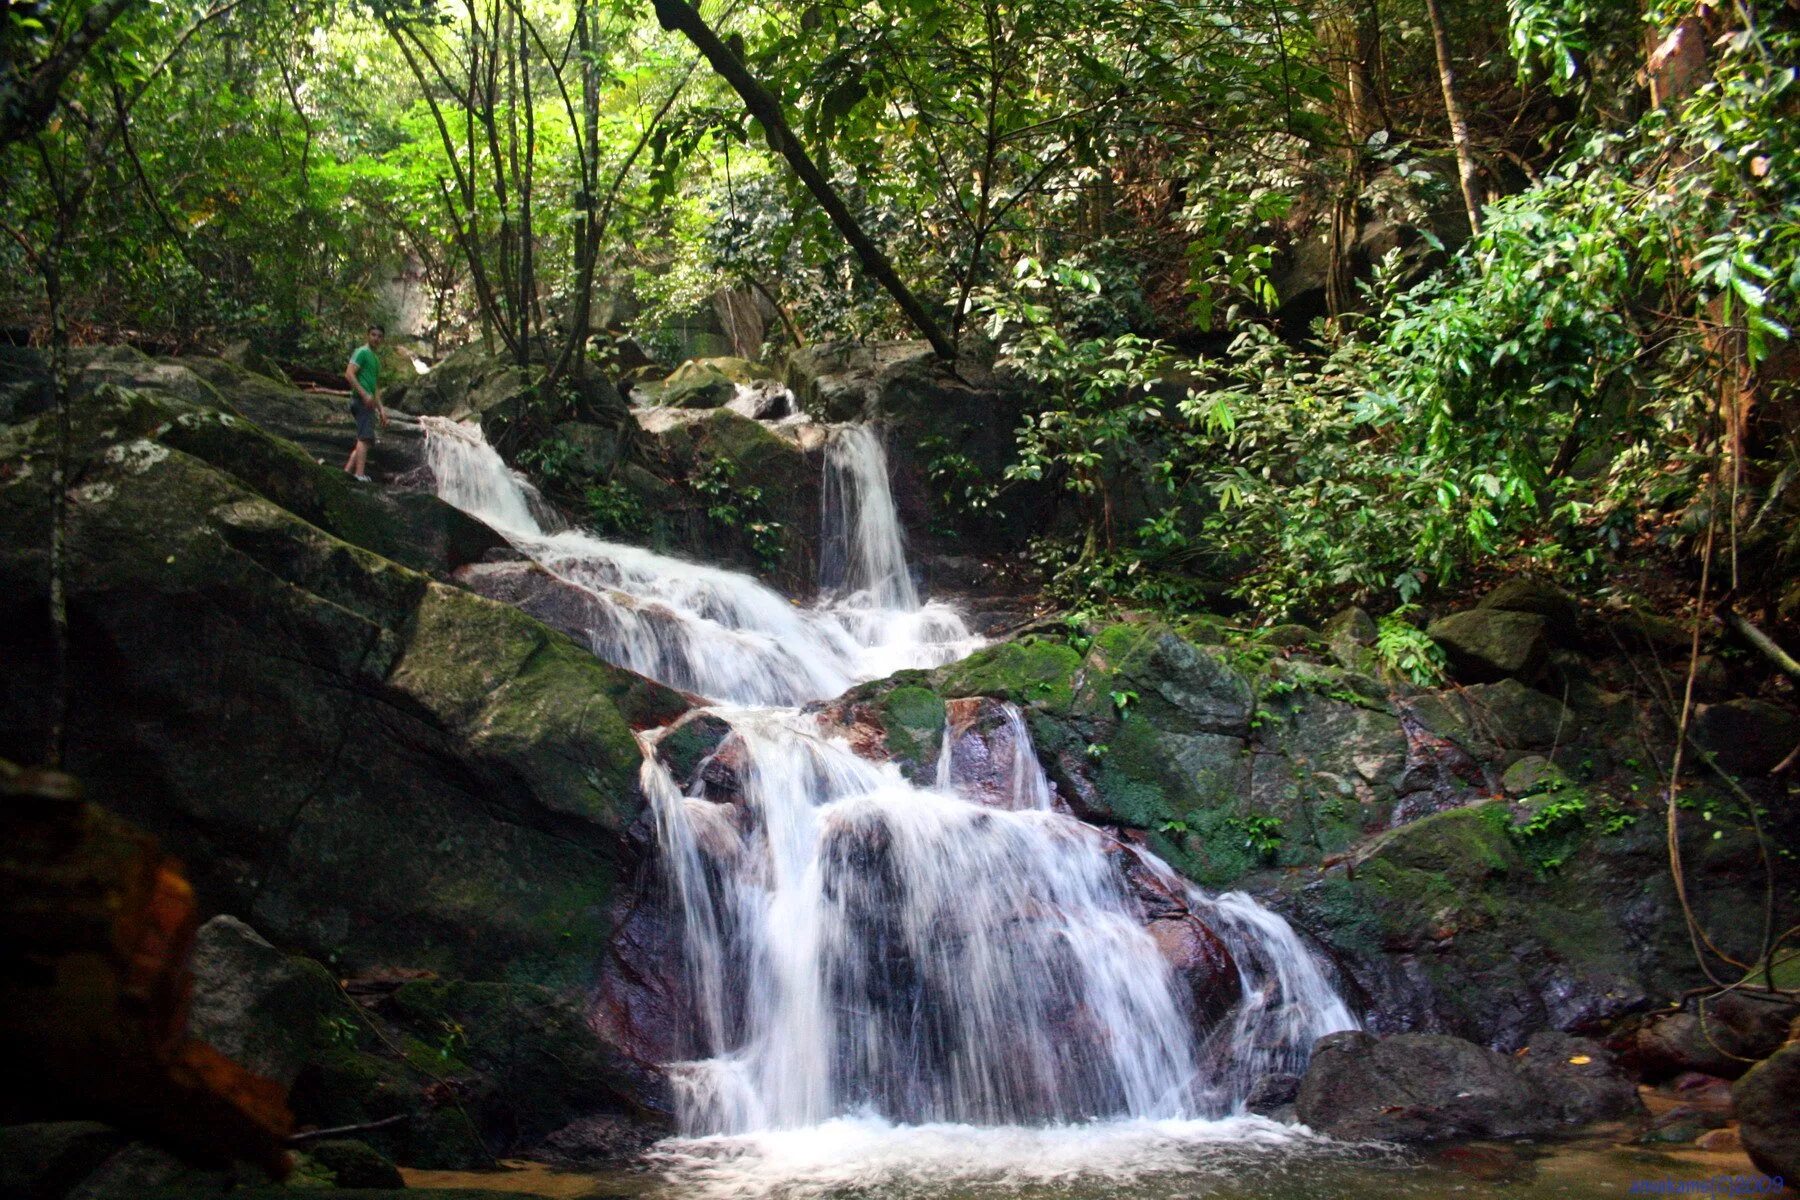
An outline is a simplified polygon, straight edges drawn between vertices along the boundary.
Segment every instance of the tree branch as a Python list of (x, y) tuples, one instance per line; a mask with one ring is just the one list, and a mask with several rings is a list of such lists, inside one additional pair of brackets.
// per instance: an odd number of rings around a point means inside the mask
[(717, 73), (737, 91), (748, 112), (761, 123), (770, 148), (782, 156), (832, 221), (870, 275), (886, 289), (916, 329), (926, 338), (939, 358), (953, 362), (957, 354), (952, 341), (900, 277), (885, 254), (863, 230), (828, 180), (824, 177), (792, 131), (775, 96), (764, 87), (685, 0), (653, 0), (656, 13), (662, 28), (683, 33), (709, 61)]

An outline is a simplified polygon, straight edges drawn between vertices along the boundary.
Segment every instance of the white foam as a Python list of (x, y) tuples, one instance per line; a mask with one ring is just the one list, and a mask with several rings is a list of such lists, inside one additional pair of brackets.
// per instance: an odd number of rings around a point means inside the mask
[(1161, 1177), (1233, 1177), (1267, 1160), (1331, 1151), (1332, 1147), (1303, 1127), (1282, 1125), (1257, 1116), (1235, 1116), (1219, 1120), (1103, 1121), (1076, 1125), (983, 1127), (955, 1124), (897, 1125), (871, 1115), (839, 1117), (805, 1129), (667, 1140), (657, 1145), (648, 1158), (681, 1195), (698, 1200), (807, 1200), (812, 1197), (855, 1195), (876, 1189), (933, 1197), (948, 1188), (984, 1185), (999, 1190), (1092, 1182), (1103, 1184), (1107, 1195), (1129, 1196), (1133, 1185)]

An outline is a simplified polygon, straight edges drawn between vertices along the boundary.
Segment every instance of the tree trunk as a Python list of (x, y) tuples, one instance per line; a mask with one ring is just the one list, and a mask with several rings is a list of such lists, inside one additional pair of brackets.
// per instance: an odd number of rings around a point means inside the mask
[(1473, 158), (1467, 124), (1457, 96), (1447, 36), (1438, 0), (1425, 0), (1431, 28), (1439, 73), (1439, 78), (1457, 161), (1459, 178), (1472, 234), (1479, 237), (1481, 201), (1476, 166)]
[(663, 28), (684, 33), (705, 56), (718, 74), (737, 91), (748, 112), (762, 124), (770, 148), (782, 156), (833, 222), (869, 274), (887, 290), (916, 329), (924, 336), (940, 359), (954, 362), (956, 355), (954, 343), (902, 281), (883, 251), (869, 238), (795, 136), (782, 113), (778, 100), (754, 78), (732, 50), (727, 47), (686, 0), (654, 0), (656, 15)]

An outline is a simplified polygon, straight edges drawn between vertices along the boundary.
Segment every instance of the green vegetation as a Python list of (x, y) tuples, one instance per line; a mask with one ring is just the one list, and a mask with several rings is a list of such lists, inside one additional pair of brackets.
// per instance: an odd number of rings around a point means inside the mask
[[(6, 12), (0, 316), (36, 337), (134, 337), (175, 347), (247, 338), (254, 348), (331, 368), (371, 314), (403, 319), (432, 351), (475, 338), (528, 374), (536, 398), (513, 448), (553, 479), (574, 457), (548, 430), (591, 403), (570, 379), (619, 369), (624, 335), (669, 362), (694, 352), (689, 331), (722, 296), (759, 312), (746, 352), (777, 353), (804, 340), (918, 333), (992, 355), (1032, 388), (1011, 464), (996, 470), (939, 432), (917, 452), (941, 531), (995, 537), (1014, 495), (1052, 496), (1030, 549), (1053, 595), (1073, 605), (1135, 604), (1180, 614), (1227, 596), (1271, 622), (1355, 601), (1390, 609), (1512, 564), (1602, 589), (1618, 564), (1689, 563), (1724, 545), (1737, 591), (1795, 604), (1800, 462), (1788, 344), (1800, 295), (1796, 21), (1787, 7), (1543, 3), (1362, 6), (1337, 0), (1210, 0), (1198, 6), (899, 0), (847, 7), (768, 0), (698, 14), (671, 0), (652, 13), (618, 0), (379, 0), (348, 8), (47, 0)], [(726, 479), (699, 478), (710, 512), (749, 529), (765, 561), (785, 540)], [(1389, 667), (1419, 681), (1435, 676), (1427, 649), (1390, 621), (1378, 650)], [(1430, 34), (1443, 24), (1467, 127), (1452, 147)], [(645, 522), (604, 478), (587, 499), (597, 523), (625, 535)], [(1643, 51), (1684, 37), (1695, 53)]]

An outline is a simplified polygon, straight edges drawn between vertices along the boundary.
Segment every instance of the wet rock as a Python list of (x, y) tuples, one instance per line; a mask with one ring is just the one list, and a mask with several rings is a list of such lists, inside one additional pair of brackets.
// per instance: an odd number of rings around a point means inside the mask
[(1513, 676), (1533, 676), (1543, 665), (1547, 656), (1546, 620), (1542, 615), (1494, 608), (1478, 608), (1443, 617), (1429, 626), (1426, 633), (1444, 649), (1453, 675), (1462, 682), (1490, 682)]
[(1617, 1102), (1631, 1087), (1621, 1079), (1610, 1087), (1611, 1099), (1588, 1085), (1589, 1079), (1546, 1064), (1524, 1063), (1461, 1039), (1429, 1034), (1403, 1034), (1381, 1039), (1362, 1033), (1340, 1033), (1320, 1040), (1299, 1091), (1296, 1115), (1312, 1128), (1346, 1140), (1425, 1142), (1474, 1137), (1506, 1138), (1544, 1135), (1562, 1126), (1627, 1111)]
[(1277, 1119), (1292, 1118), (1301, 1083), (1301, 1076), (1290, 1074), (1269, 1074), (1258, 1077), (1245, 1100), (1245, 1111)]
[(655, 1132), (636, 1122), (603, 1116), (582, 1118), (550, 1134), (533, 1152), (533, 1156), (560, 1165), (583, 1168), (626, 1165), (636, 1159), (655, 1142)]
[(1727, 1123), (1724, 1115), (1706, 1109), (1689, 1106), (1679, 1106), (1658, 1116), (1645, 1131), (1635, 1139), (1638, 1143), (1647, 1145), (1668, 1144), (1686, 1144), (1695, 1142), (1706, 1132), (1720, 1128)]
[(1760, 1171), (1789, 1180), (1800, 1179), (1800, 1041), (1790, 1042), (1750, 1070), (1733, 1087), (1733, 1100), (1739, 1122), (1738, 1131), (1745, 1151)]
[(1192, 1004), (1192, 1013), (1197, 1024), (1204, 1026), (1222, 1018), (1242, 995), (1240, 975), (1228, 949), (1220, 939), (1195, 916), (1185, 915), (1152, 920), (1147, 927), (1159, 951), (1175, 972)]
[(1720, 766), (1728, 772), (1749, 775), (1767, 773), (1800, 747), (1800, 716), (1768, 702), (1750, 698), (1742, 698), (1714, 704), (1696, 706), (1691, 732), (1696, 744), (1715, 755)]
[(1624, 1073), (1616, 1057), (1597, 1041), (1556, 1031), (1543, 1031), (1533, 1034), (1515, 1059), (1554, 1100), (1562, 1120), (1573, 1123), (1588, 1123), (1636, 1112), (1641, 1106), (1634, 1081)]
[(1048, 805), (1051, 798), (1034, 753), (1029, 734), (1020, 720), (1004, 704), (984, 697), (950, 700), (946, 706), (948, 749), (948, 784), (960, 797), (998, 809), (1025, 809)]

